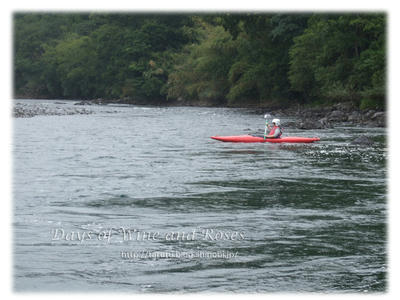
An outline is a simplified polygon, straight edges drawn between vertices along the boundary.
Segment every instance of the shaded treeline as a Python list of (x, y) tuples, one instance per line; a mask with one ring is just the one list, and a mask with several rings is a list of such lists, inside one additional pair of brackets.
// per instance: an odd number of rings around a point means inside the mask
[(383, 106), (385, 98), (386, 51), (385, 47), (386, 15), (377, 13), (317, 14), (269, 14), (253, 13), (231, 14), (83, 14), (17, 13), (14, 17), (14, 90), (16, 96), (26, 96), (34, 98), (63, 98), (88, 99), (93, 98), (122, 99), (152, 103), (159, 102), (205, 103), (211, 105), (249, 106), (286, 105), (293, 103), (327, 103), (335, 101), (355, 101), (362, 107)]

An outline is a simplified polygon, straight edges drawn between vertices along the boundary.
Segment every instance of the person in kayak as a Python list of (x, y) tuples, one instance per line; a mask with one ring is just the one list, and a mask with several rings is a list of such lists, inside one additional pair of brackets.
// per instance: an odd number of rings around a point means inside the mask
[(280, 126), (280, 120), (278, 119), (273, 119), (272, 122), (273, 126), (270, 126), (268, 123), (268, 129), (270, 130), (269, 134), (264, 138), (280, 138), (282, 134), (282, 130)]

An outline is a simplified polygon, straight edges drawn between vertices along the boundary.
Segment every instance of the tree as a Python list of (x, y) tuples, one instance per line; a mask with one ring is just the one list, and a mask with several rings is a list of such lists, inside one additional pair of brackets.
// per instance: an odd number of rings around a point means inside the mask
[(236, 43), (238, 50), (238, 55), (231, 69), (229, 78), (231, 83), (231, 88), (227, 97), (231, 102), (252, 101), (256, 100), (261, 105), (273, 102), (278, 102), (292, 97), (289, 81), (287, 77), (287, 73), (289, 69), (289, 57), (288, 50), (293, 42), (293, 37), (303, 32), (308, 16), (300, 14), (296, 15), (278, 14), (248, 14), (246, 15), (229, 15), (222, 18), (224, 26), (236, 37)]
[(304, 98), (311, 100), (320, 97), (336, 100), (348, 100), (359, 101), (363, 93), (369, 90), (374, 86), (382, 88), (383, 93), (385, 65), (384, 48), (385, 17), (380, 14), (346, 14), (344, 15), (314, 15), (309, 21), (308, 27), (303, 34), (295, 38), (295, 42), (290, 51), (290, 66), (289, 77), (293, 90), (300, 92)]
[(197, 19), (197, 27), (199, 39), (199, 43), (186, 46), (183, 53), (177, 56), (174, 71), (170, 74), (168, 84), (168, 98), (182, 98), (186, 100), (204, 100), (216, 103), (224, 101), (229, 88), (228, 73), (236, 53), (232, 39), (229, 33), (224, 30), (221, 26), (214, 26), (207, 23), (200, 19)]

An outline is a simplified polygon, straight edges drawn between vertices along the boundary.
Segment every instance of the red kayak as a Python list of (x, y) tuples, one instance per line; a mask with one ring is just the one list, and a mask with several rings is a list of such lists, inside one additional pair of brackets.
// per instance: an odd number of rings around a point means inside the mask
[(246, 143), (262, 143), (266, 142), (273, 143), (311, 143), (315, 141), (319, 141), (321, 139), (316, 137), (311, 138), (303, 137), (292, 137), (274, 138), (270, 138), (264, 139), (264, 137), (248, 135), (240, 135), (238, 136), (213, 136), (210, 138), (217, 140), (225, 142)]

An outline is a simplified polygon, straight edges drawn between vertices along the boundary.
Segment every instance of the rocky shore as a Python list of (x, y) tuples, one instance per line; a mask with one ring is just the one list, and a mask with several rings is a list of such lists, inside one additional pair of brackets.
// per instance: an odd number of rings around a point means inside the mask
[(291, 127), (305, 130), (314, 129), (319, 129), (332, 128), (338, 124), (377, 127), (386, 127), (386, 113), (385, 111), (373, 109), (361, 110), (356, 107), (351, 103), (339, 103), (331, 106), (310, 108), (302, 107), (272, 110), (269, 113), (276, 117), (294, 116), (298, 118), (299, 121), (286, 123), (284, 127)]
[[(299, 121), (285, 124), (286, 127), (291, 127), (306, 130), (332, 128), (338, 124), (364, 126), (377, 127), (386, 127), (386, 112), (378, 109), (366, 109), (362, 110), (358, 108), (358, 106), (351, 102), (343, 102), (335, 104), (317, 107), (295, 106), (287, 108), (278, 108), (274, 109), (268, 108), (260, 108), (256, 110), (263, 114), (267, 112), (278, 118), (287, 116), (290, 117), (296, 117)], [(133, 101), (128, 99), (112, 100), (96, 99), (89, 101), (83, 101), (78, 104), (86, 105), (97, 104), (104, 105), (111, 102), (116, 103), (135, 104), (144, 105), (146, 104), (131, 102)], [(188, 103), (183, 104), (182, 100), (177, 102), (161, 103), (154, 103), (154, 105), (175, 106), (192, 105)], [(194, 103), (200, 106), (216, 106), (205, 103)], [(254, 106), (250, 106), (249, 108), (254, 108)]]
[[(93, 113), (92, 111), (86, 108), (82, 107), (73, 107), (73, 108), (65, 106), (64, 107), (47, 105), (40, 103), (28, 103), (30, 104), (22, 103), (15, 103), (13, 107), (13, 116), (16, 118), (26, 118), (43, 115), (55, 115), (59, 116), (66, 115), (85, 114), (85, 115)], [(65, 104), (61, 102), (57, 104)]]
[[(290, 128), (296, 128), (304, 130), (321, 129), (332, 128), (338, 125), (350, 125), (376, 127), (386, 127), (386, 112), (378, 109), (370, 109), (362, 110), (349, 101), (328, 106), (313, 107), (295, 106), (287, 108), (259, 108), (255, 110), (261, 114), (263, 114), (267, 112), (277, 118), (292, 117), (296, 117), (298, 121), (292, 122), (286, 122), (283, 127)], [(58, 106), (53, 107), (42, 104), (30, 104), (15, 103), (13, 113), (14, 117), (31, 117), (39, 115), (61, 115), (84, 114), (90, 114), (94, 112), (84, 106), (115, 104), (134, 104), (139, 105), (139, 103), (134, 103), (125, 99), (115, 100), (98, 99), (84, 100), (75, 103), (73, 108), (65, 106), (62, 107)], [(176, 106), (177, 103), (160, 104), (158, 105), (167, 106)], [(65, 104), (60, 101), (53, 104)]]

